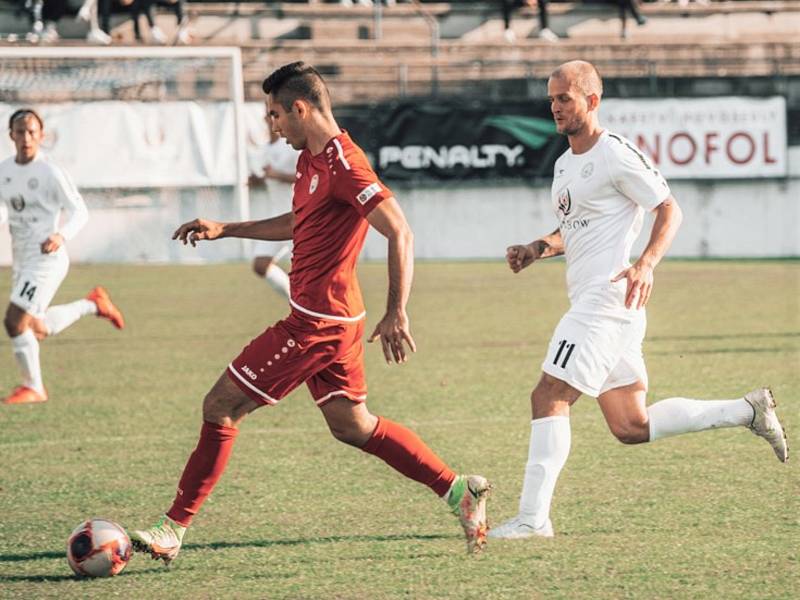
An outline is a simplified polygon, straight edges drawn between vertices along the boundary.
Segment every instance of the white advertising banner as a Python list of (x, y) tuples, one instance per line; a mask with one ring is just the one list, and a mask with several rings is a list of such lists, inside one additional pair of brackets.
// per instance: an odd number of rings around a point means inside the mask
[[(154, 103), (110, 101), (106, 102), (49, 104), (40, 107), (40, 113), (45, 122), (45, 137), (41, 149), (68, 172), (79, 188), (131, 188), (233, 185), (236, 181), (234, 114), (231, 103), (168, 102)], [(255, 150), (265, 142), (267, 131), (263, 118), (264, 104), (250, 103), (244, 107), (244, 118), (248, 150)], [(14, 155), (14, 145), (6, 134), (0, 137), (0, 159)], [(20, 106), (0, 103), (0, 127), (7, 128), (8, 117)]]
[(648, 99), (606, 99), (600, 105), (600, 121), (602, 125), (634, 142), (654, 163), (666, 178), (719, 179), (781, 177), (787, 175), (787, 132), (785, 99), (781, 97), (759, 98), (732, 97), (652, 100)]
[[(40, 107), (45, 123), (44, 151), (67, 170), (80, 188), (133, 188), (234, 185), (236, 178), (233, 108), (230, 103), (206, 103), (184, 102), (150, 103), (109, 101), (105, 102), (48, 104)], [(787, 133), (785, 99), (781, 97), (764, 98), (720, 97), (698, 99), (634, 100), (606, 99), (601, 103), (600, 116), (604, 126), (634, 142), (668, 178), (720, 179), (782, 177), (787, 175)], [(267, 137), (263, 103), (251, 102), (244, 106), (243, 116), (250, 172), (258, 170), (259, 152)], [(0, 159), (14, 154), (13, 144), (6, 134), (0, 137)], [(9, 116), (19, 106), (0, 103), (0, 127), (5, 127)]]

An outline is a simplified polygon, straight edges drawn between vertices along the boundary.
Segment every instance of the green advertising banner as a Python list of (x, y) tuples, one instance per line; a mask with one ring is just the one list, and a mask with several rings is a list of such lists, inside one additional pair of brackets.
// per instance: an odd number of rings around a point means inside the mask
[(393, 181), (428, 179), (439, 180), (521, 178), (533, 179), (551, 177), (555, 160), (567, 147), (565, 138), (557, 134), (547, 100), (511, 103), (442, 101), (429, 100), (420, 102), (396, 102), (364, 107), (350, 107), (336, 111), (339, 121), (368, 154), (375, 169), (384, 180)]

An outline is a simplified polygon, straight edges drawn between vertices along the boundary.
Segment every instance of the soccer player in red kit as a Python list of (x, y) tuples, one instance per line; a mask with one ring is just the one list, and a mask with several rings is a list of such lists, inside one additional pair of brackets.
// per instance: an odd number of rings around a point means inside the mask
[(279, 68), (263, 82), (273, 129), (300, 151), (291, 212), (267, 220), (223, 224), (198, 218), (179, 227), (172, 238), (188, 243), (232, 237), (277, 241), (293, 239), (294, 247), (290, 277), (291, 314), (259, 335), (234, 359), (204, 399), (201, 437), (183, 472), (172, 506), (153, 528), (131, 532), (134, 548), (169, 563), (177, 556), (185, 531), (225, 469), (240, 423), (247, 414), (264, 405), (274, 405), (305, 381), (334, 438), (378, 457), (405, 476), (430, 487), (458, 515), (466, 534), (468, 552), (480, 552), (486, 541), (486, 498), (491, 485), (481, 476), (456, 475), (419, 437), (403, 426), (370, 413), (365, 403), (367, 393), (363, 360), (364, 307), (356, 274), (356, 262), (370, 224), (388, 239), (389, 284), (387, 309), (368, 341), (379, 339), (387, 362), (405, 363), (408, 349), (415, 351), (406, 310), (413, 274), (413, 235), (393, 194), (376, 176), (361, 149), (338, 126), (332, 114), (328, 89), (315, 68), (298, 61)]

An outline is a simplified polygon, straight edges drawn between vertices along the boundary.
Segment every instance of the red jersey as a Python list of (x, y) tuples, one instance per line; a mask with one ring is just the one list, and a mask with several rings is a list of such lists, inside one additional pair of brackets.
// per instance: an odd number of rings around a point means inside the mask
[(314, 316), (343, 321), (358, 321), (366, 315), (356, 275), (356, 263), (369, 227), (365, 217), (382, 201), (393, 196), (392, 192), (377, 178), (364, 153), (351, 139), (345, 131), (328, 142), (320, 154), (313, 156), (307, 148), (298, 157), (292, 209), (294, 216), (292, 268), (290, 274), (291, 304), (296, 310)]

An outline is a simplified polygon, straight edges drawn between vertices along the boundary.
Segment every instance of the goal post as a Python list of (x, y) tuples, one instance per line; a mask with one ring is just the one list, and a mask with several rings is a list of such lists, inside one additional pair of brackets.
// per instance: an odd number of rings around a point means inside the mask
[[(10, 113), (23, 106), (37, 109), (45, 120), (45, 137), (41, 150), (66, 169), (87, 201), (93, 220), (70, 245), (73, 260), (92, 262), (186, 262), (242, 259), (249, 245), (246, 241), (225, 240), (214, 248), (191, 252), (170, 247), (160, 239), (178, 224), (175, 220), (203, 216), (225, 220), (248, 220), (251, 211), (248, 190), (247, 115), (253, 130), (253, 104), (245, 104), (241, 52), (237, 47), (0, 47), (0, 119), (5, 128)], [(141, 245), (129, 248), (115, 247), (112, 237), (121, 235), (127, 226), (134, 228)], [(0, 228), (0, 264), (8, 264), (7, 228)], [(0, 160), (14, 154), (13, 145), (7, 136), (0, 136)]]

